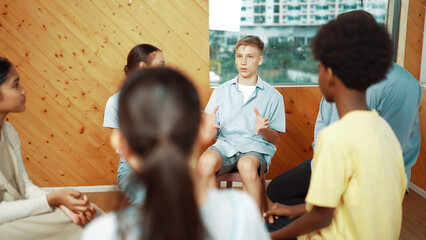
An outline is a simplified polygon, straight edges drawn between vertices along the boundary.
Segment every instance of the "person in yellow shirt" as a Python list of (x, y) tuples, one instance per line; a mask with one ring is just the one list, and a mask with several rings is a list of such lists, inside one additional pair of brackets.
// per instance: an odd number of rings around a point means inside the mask
[(371, 85), (383, 79), (391, 65), (392, 51), (392, 42), (384, 27), (378, 24), (370, 14), (364, 11), (355, 11), (342, 14), (321, 28), (312, 42), (314, 57), (319, 60), (319, 86), (327, 101), (336, 103), (340, 120), (332, 124), (320, 133), (314, 155), (313, 171), (305, 205), (287, 206), (277, 205), (265, 214), (271, 223), (276, 216), (299, 217), (295, 221), (283, 228), (271, 233), (271, 239), (284, 239), (298, 237), (302, 239), (398, 239), (400, 231), (402, 214), (402, 202), (407, 184), (401, 147), (389, 124), (374, 110), (370, 110), (366, 103), (366, 89)]

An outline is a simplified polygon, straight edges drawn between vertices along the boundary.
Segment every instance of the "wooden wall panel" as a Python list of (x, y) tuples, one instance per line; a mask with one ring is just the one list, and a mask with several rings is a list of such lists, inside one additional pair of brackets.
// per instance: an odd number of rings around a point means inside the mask
[[(409, 71), (419, 80), (420, 78), (421, 54), (422, 54), (423, 40), (426, 6), (426, 1), (422, 0), (410, 0), (409, 2), (407, 24), (406, 42), (401, 44), (405, 46), (405, 54), (404, 67)], [(426, 115), (426, 92), (424, 89), (422, 93), (422, 98), (419, 109), (420, 121), (420, 129), (422, 138), (420, 154), (416, 164), (413, 168), (411, 181), (418, 186), (425, 190), (426, 188)]]
[[(18, 131), (22, 142), (22, 153), (27, 170), (34, 183), (41, 186), (69, 186), (115, 184), (118, 156), (109, 144), (110, 130), (102, 127), (104, 109), (107, 99), (118, 90), (124, 78), (123, 71), (127, 54), (134, 45), (141, 43), (151, 43), (163, 50), (167, 65), (182, 70), (193, 79), (199, 90), (204, 106), (213, 90), (209, 87), (208, 22), (208, 0), (170, 1), (163, 0), (151, 1), (130, 1), (114, 0), (108, 1), (72, 0), (68, 1), (40, 0), (30, 1), (16, 0), (14, 1), (2, 1), (0, 20), (0, 55), (8, 58), (16, 67), (27, 90), (27, 109), (24, 113), (8, 115), (8, 119)], [(304, 160), (312, 157), (313, 131), (321, 95), (318, 87), (278, 87), (285, 100), (287, 130), (281, 137), (268, 177), (272, 178), (297, 165)]]
[(420, 78), (420, 71), (421, 59), (423, 40), (423, 33), (425, 17), (425, 7), (421, 0), (410, 0), (408, 10), (407, 24), (406, 29), (407, 29), (406, 33), (405, 52), (404, 67), (408, 70), (418, 79)]
[[(41, 0), (37, 1), (16, 0), (0, 2), (0, 44), (1, 56), (6, 57), (16, 66), (23, 85), (27, 90), (27, 109), (24, 113), (8, 115), (8, 119), (18, 130), (21, 140), (23, 158), (31, 179), (40, 186), (65, 186), (115, 184), (118, 157), (108, 143), (110, 130), (102, 127), (104, 109), (107, 99), (119, 89), (124, 78), (123, 70), (126, 60), (127, 54), (134, 45), (141, 43), (150, 43), (162, 49), (168, 65), (186, 72), (196, 83), (198, 89), (209, 89), (208, 76), (208, 0), (176, 1), (129, 1), (73, 0), (67, 1)], [(207, 91), (201, 91), (204, 101), (211, 94)]]
[[(1, 55), (7, 57), (16, 65), (23, 84), (27, 89), (27, 111), (20, 114), (12, 114), (8, 117), (20, 134), (24, 161), (31, 178), (39, 186), (65, 186), (115, 184), (118, 157), (109, 145), (109, 130), (102, 127), (104, 107), (108, 98), (118, 90), (124, 77), (123, 72), (127, 54), (134, 45), (141, 43), (151, 43), (163, 50), (167, 65), (182, 70), (195, 81), (205, 105), (213, 89), (209, 88), (208, 71), (208, 0), (167, 1), (132, 1), (112, 0), (108, 1), (72, 0), (67, 1), (41, 0), (30, 1), (20, 0), (2, 2), (0, 6), (0, 45)], [(281, 135), (268, 177), (272, 178), (295, 166), (304, 160), (312, 157), (313, 132), (321, 94), (318, 87), (278, 87), (285, 100), (287, 132)], [(407, 22), (407, 45), (405, 49), (406, 66), (416, 77), (419, 73), (419, 47), (423, 35), (416, 29), (424, 29), (418, 24), (424, 20), (411, 2)], [(425, 190), (424, 164), (426, 153), (424, 139), (419, 161), (413, 170), (413, 181)], [(423, 97), (420, 113), (422, 123), (426, 120)], [(422, 136), (426, 130), (422, 124)]]
[(315, 87), (278, 87), (277, 90), (282, 94), (284, 98), (286, 122), (286, 133), (281, 134), (279, 143), (277, 145), (277, 152), (273, 158), (267, 178), (271, 179), (288, 170), (300, 164), (303, 160), (313, 158), (313, 151), (312, 147), (314, 128), (320, 101), (322, 96), (319, 89), (316, 85)]

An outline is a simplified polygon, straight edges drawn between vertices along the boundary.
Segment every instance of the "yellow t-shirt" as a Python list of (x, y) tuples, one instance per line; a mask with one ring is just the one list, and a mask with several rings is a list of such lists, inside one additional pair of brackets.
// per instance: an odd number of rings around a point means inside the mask
[(407, 184), (401, 147), (390, 125), (373, 110), (371, 111), (353, 111), (348, 113), (339, 121), (331, 125), (320, 133), (314, 155), (314, 162), (310, 185), (306, 199), (308, 212), (314, 206), (336, 208), (331, 224), (327, 227), (301, 237), (301, 239), (361, 239), (365, 240), (370, 239), (374, 240), (383, 239), (390, 240), (399, 238), (402, 214), (402, 202)]

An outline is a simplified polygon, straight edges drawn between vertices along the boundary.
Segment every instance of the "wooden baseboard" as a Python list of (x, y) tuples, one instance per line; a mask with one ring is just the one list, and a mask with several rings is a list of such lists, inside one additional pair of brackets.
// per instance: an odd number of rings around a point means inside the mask
[(409, 184), (409, 188), (424, 198), (426, 198), (426, 191), (421, 188), (413, 183), (411, 181)]
[[(116, 185), (99, 185), (95, 186), (81, 186), (71, 187), (81, 192), (107, 192), (120, 191), (119, 187)], [(409, 184), (409, 188), (424, 198), (426, 198), (426, 191), (421, 188), (413, 183), (411, 181)], [(46, 188), (41, 188), (49, 192), (53, 192), (53, 191), (65, 188), (66, 187), (44, 187)], [(234, 182), (232, 187), (242, 187), (242, 183)], [(226, 187), (226, 183), (225, 182), (221, 182), (221, 187)], [(271, 180), (266, 180), (266, 184), (268, 185)]]
[[(69, 187), (77, 190), (81, 192), (107, 192), (120, 191), (118, 185), (98, 185), (94, 186), (81, 186)], [(69, 188), (67, 187), (45, 187), (47, 188), (41, 188), (49, 192), (53, 192), (53, 191), (65, 188)]]
[[(120, 191), (118, 185), (98, 185), (94, 186), (83, 186), (69, 187), (75, 189), (81, 192), (107, 192)], [(50, 192), (61, 189), (65, 188), (67, 187), (44, 187), (43, 190)], [(242, 183), (237, 182), (233, 182), (233, 187), (242, 187)], [(221, 182), (221, 187), (226, 187), (226, 183), (225, 182)], [(271, 180), (266, 180), (266, 184), (268, 185)]]

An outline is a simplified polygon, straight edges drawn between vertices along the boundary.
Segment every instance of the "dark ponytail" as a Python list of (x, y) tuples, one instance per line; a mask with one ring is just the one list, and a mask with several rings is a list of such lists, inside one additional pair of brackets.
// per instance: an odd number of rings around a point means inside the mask
[(6, 81), (9, 74), (12, 68), (12, 64), (8, 61), (10, 60), (0, 57), (0, 85), (1, 85)]
[(188, 165), (182, 163), (186, 162), (186, 158), (171, 142), (168, 141), (156, 147), (144, 163), (146, 165), (140, 175), (140, 177), (145, 185), (147, 192), (147, 196), (146, 201), (142, 208), (143, 217), (142, 227), (142, 239), (168, 239), (197, 240), (204, 239), (205, 231), (202, 227), (202, 222), (194, 195), (194, 188)]
[(188, 160), (192, 152), (196, 139), (201, 118), (200, 103), (196, 90), (192, 83), (179, 73), (173, 70), (165, 68), (153, 68), (135, 71), (128, 77), (121, 91), (119, 103), (119, 116), (120, 128), (130, 147), (140, 158), (142, 162), (140, 171), (136, 171), (138, 177), (146, 188), (146, 199), (140, 210), (141, 239), (148, 240), (195, 240), (206, 239), (207, 233), (202, 221), (199, 208), (196, 201), (192, 173), (188, 165)]
[(129, 53), (127, 59), (127, 63), (124, 69), (126, 76), (130, 74), (133, 71), (139, 68), (139, 63), (142, 62), (147, 63), (145, 64), (149, 65), (151, 60), (150, 58), (150, 54), (157, 51), (161, 51), (160, 49), (152, 45), (148, 44), (140, 44), (133, 47), (133, 48)]

